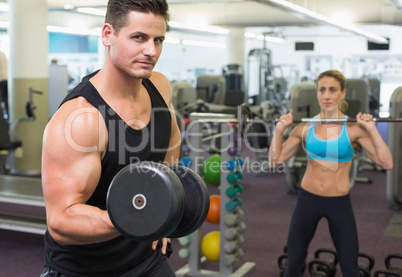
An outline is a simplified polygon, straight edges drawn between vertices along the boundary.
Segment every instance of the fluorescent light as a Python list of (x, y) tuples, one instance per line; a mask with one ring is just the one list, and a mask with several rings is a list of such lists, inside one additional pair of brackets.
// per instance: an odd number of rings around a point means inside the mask
[(263, 37), (265, 38), (265, 41), (277, 43), (283, 43), (284, 41), (284, 39), (280, 37), (267, 36)]
[(258, 35), (254, 33), (248, 32), (246, 32), (245, 35), (246, 38), (254, 38), (260, 40), (264, 40), (265, 38), (265, 41), (277, 43), (283, 43), (284, 41), (285, 40), (281, 37), (279, 37), (264, 35)]
[(249, 32), (247, 32), (244, 34), (246, 38), (256, 38), (257, 36), (257, 34)]
[(380, 43), (389, 43), (389, 41), (385, 38), (369, 32), (363, 30), (353, 26), (342, 23), (330, 18), (299, 6), (284, 0), (261, 0), (257, 2), (264, 3), (269, 4), (269, 5), (278, 7), (286, 10), (295, 12), (299, 15), (315, 20), (321, 23), (325, 23), (357, 34), (364, 36), (370, 40)]
[(260, 40), (264, 40), (264, 35), (258, 35), (257, 34), (256, 39)]
[(74, 9), (74, 5), (70, 4), (65, 4), (64, 7), (65, 10), (70, 10)]
[(195, 46), (208, 47), (221, 48), (225, 48), (226, 46), (225, 44), (221, 43), (209, 42), (205, 41), (191, 40), (182, 40), (182, 44), (185, 45)]
[(94, 15), (100, 16), (104, 16), (106, 15), (106, 11), (102, 9), (92, 8), (77, 8), (77, 12), (89, 14)]
[(168, 25), (173, 28), (185, 29), (199, 31), (203, 32), (207, 32), (224, 35), (229, 33), (229, 30), (227, 29), (217, 27), (213, 26), (204, 25), (190, 24), (182, 22), (173, 21), (169, 21)]

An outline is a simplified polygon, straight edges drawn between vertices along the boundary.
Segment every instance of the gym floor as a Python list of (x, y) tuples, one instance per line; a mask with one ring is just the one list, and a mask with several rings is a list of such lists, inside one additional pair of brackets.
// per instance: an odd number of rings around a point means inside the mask
[[(244, 221), (247, 227), (243, 235), (245, 240), (243, 246), (244, 256), (232, 266), (234, 271), (246, 262), (255, 262), (256, 266), (247, 276), (253, 277), (270, 276), (279, 276), (279, 270), (277, 260), (285, 245), (291, 216), (297, 197), (287, 193), (287, 188), (284, 182), (284, 175), (280, 173), (271, 173), (261, 176), (257, 176), (253, 173), (244, 172), (244, 178), (242, 182), (244, 189), (242, 196), (243, 201)], [(385, 268), (384, 259), (389, 253), (402, 253), (402, 211), (395, 211), (388, 208), (388, 202), (386, 198), (386, 173), (379, 171), (360, 171), (357, 176), (372, 178), (372, 183), (356, 183), (351, 192), (351, 197), (358, 227), (360, 251), (372, 255), (375, 259), (375, 265), (373, 271)], [(0, 230), (0, 259), (1, 277), (25, 277), (40, 276), (44, 263), (43, 236), (4, 230)], [(329, 233), (326, 220), (322, 220), (319, 225), (315, 236), (309, 248), (308, 261), (313, 258), (313, 253), (317, 248), (333, 246)], [(179, 258), (177, 252), (182, 247), (175, 238), (173, 244), (175, 251), (170, 259), (171, 265), (175, 271), (187, 264), (187, 260)], [(213, 230), (218, 230), (220, 226), (210, 224), (206, 222), (202, 227), (203, 234)], [(202, 268), (219, 271), (217, 263), (206, 262)], [(219, 194), (218, 187), (207, 185), (211, 194)], [(44, 213), (39, 208), (26, 210), (31, 213)], [(0, 204), (0, 210), (9, 208), (4, 204)], [(337, 277), (341, 276), (338, 265)], [(306, 272), (303, 276), (310, 276)]]

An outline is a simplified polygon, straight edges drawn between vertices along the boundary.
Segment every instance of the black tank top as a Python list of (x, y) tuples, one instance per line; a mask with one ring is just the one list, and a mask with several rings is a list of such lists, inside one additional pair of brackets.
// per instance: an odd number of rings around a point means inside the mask
[[(114, 176), (126, 165), (140, 161), (148, 161), (163, 162), (168, 148), (171, 130), (171, 115), (163, 98), (150, 80), (144, 79), (142, 83), (147, 90), (152, 104), (152, 112), (150, 121), (145, 127), (139, 130), (131, 128), (120, 117), (103, 99), (89, 80), (97, 72), (85, 77), (79, 85), (69, 93), (62, 103), (77, 97), (82, 96), (100, 111), (105, 121), (108, 133), (108, 143), (105, 155), (101, 162), (102, 168), (101, 176), (97, 188), (86, 203), (106, 210), (106, 197), (108, 188)], [(100, 277), (108, 277), (117, 276), (131, 269), (152, 255), (151, 242), (136, 242), (121, 236), (106, 242), (86, 245), (73, 245), (63, 246), (54, 241), (47, 230), (45, 234), (45, 260), (46, 264), (61, 273), (73, 277), (93, 276)]]

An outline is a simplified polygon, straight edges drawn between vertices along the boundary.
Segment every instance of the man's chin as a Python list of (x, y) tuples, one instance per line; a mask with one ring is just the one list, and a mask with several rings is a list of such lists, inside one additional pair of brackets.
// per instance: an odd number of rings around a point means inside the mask
[(129, 72), (129, 75), (135, 78), (140, 79), (148, 79), (150, 78), (152, 74), (152, 70), (140, 70), (142, 71), (138, 71), (132, 72), (134, 71)]

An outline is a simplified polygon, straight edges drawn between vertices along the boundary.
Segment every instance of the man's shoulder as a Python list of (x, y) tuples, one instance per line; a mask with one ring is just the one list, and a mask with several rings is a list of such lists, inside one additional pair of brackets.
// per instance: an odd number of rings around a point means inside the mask
[(163, 85), (167, 85), (170, 84), (170, 83), (167, 77), (161, 73), (154, 70), (150, 78), (148, 79), (155, 85), (159, 84)]
[(167, 77), (161, 73), (156, 71), (154, 71), (149, 79), (159, 92), (165, 99), (166, 96), (168, 100), (169, 98), (170, 100), (172, 92), (170, 83)]

